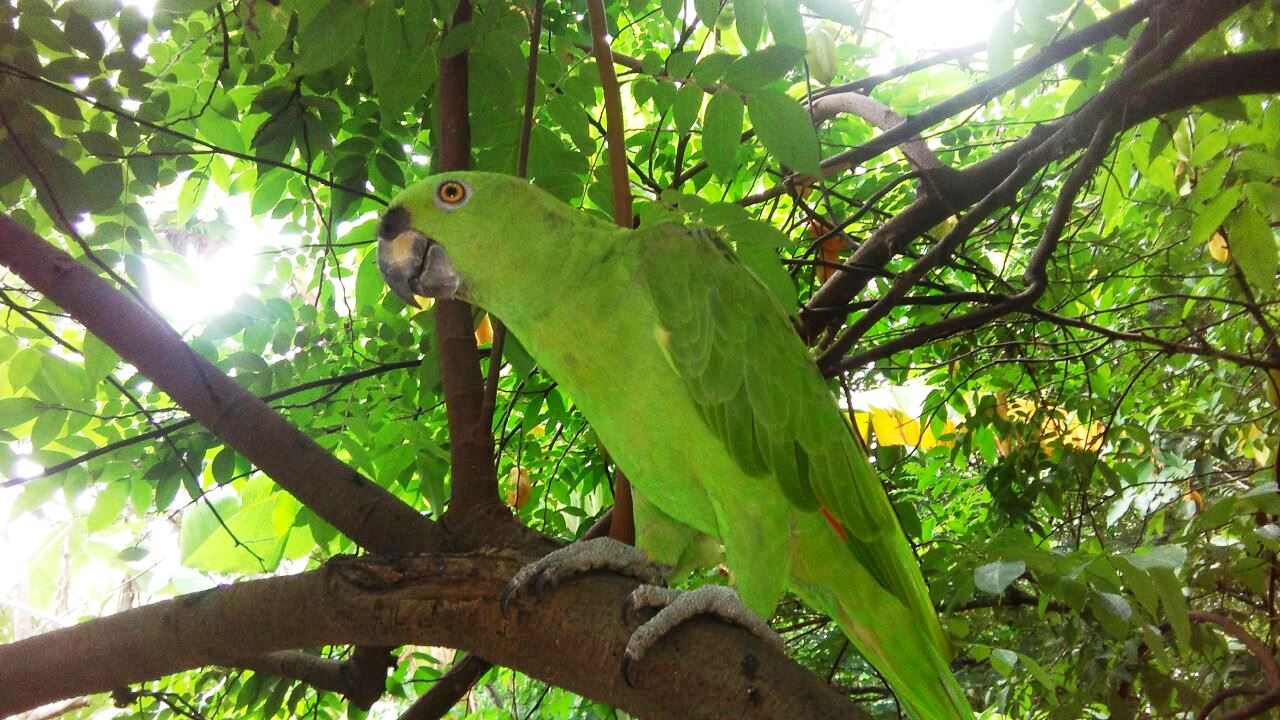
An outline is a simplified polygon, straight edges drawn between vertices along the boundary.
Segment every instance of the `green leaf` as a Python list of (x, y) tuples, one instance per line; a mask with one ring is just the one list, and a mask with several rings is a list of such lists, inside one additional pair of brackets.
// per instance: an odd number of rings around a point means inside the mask
[(796, 171), (813, 176), (820, 175), (820, 156), (816, 133), (804, 108), (799, 102), (779, 91), (761, 90), (748, 96), (747, 106), (750, 119), (757, 135), (767, 150), (786, 166)]
[(224, 446), (215, 456), (209, 467), (209, 475), (219, 486), (231, 482), (235, 474), (236, 454), (230, 446)]
[(803, 19), (800, 14), (798, 4), (793, 0), (766, 0), (766, 14), (770, 30), (776, 44), (798, 49), (803, 52), (806, 47), (806, 40)]
[(1244, 195), (1252, 205), (1268, 214), (1272, 221), (1280, 220), (1280, 187), (1264, 182), (1251, 182), (1244, 185)]
[(374, 307), (386, 292), (386, 286), (379, 272), (376, 260), (377, 252), (376, 247), (371, 247), (365, 255), (358, 268), (355, 291), (356, 295), (357, 307)]
[(1231, 212), (1239, 200), (1241, 193), (1239, 188), (1233, 186), (1218, 194), (1200, 210), (1191, 225), (1190, 234), (1190, 240), (1192, 244), (1197, 245), (1203, 244), (1220, 227)]
[(1233, 259), (1249, 282), (1262, 292), (1271, 293), (1275, 291), (1275, 277), (1280, 257), (1277, 253), (1276, 237), (1266, 217), (1252, 204), (1247, 203), (1240, 206), (1232, 215), (1226, 224), (1228, 244)]
[(697, 83), (705, 86), (717, 82), (723, 75), (727, 69), (737, 58), (725, 53), (717, 52), (706, 56), (699, 60), (692, 71), (692, 76)]
[(1014, 668), (1017, 664), (1019, 658), (1017, 653), (1011, 650), (1000, 648), (992, 650), (990, 654), (990, 661), (993, 668), (1003, 676), (1007, 678), (1012, 674)]
[(666, 70), (671, 79), (679, 81), (689, 76), (695, 66), (697, 59), (697, 53), (685, 51), (673, 51), (668, 57), (666, 61)]
[(40, 411), (36, 399), (25, 397), (0, 399), (0, 429), (8, 429), (28, 422), (36, 417)]
[(366, 10), (364, 5), (356, 0), (331, 0), (298, 35), (299, 58), (294, 68), (295, 72), (302, 75), (308, 75), (330, 68), (341, 60), (359, 43), (364, 32)]
[(787, 46), (774, 45), (738, 59), (726, 71), (724, 77), (725, 84), (743, 92), (755, 91), (782, 77), (789, 71), (795, 68), (806, 54), (803, 48), (799, 49)]
[(757, 47), (762, 39), (765, 16), (765, 0), (735, 0), (734, 4), (735, 12), (735, 27), (740, 40), (745, 48), (750, 51)]
[(205, 112), (196, 121), (202, 139), (221, 149), (239, 152), (245, 152), (246, 148), (240, 125), (214, 112)]
[(1052, 704), (1057, 705), (1055, 694), (1060, 686), (1045, 669), (1029, 655), (1018, 653), (1017, 655), (1021, 665), (1026, 668), (1035, 680), (1040, 683), (1047, 692), (1045, 698)]
[(90, 20), (77, 12), (68, 11), (64, 24), (67, 39), (75, 49), (79, 50), (91, 59), (98, 59), (102, 57), (105, 50), (105, 42), (101, 34)]
[(187, 178), (182, 187), (178, 197), (177, 214), (177, 224), (181, 225), (187, 223), (198, 208), (208, 187), (208, 179), (196, 173), (192, 173)]
[(41, 368), (45, 353), (36, 348), (27, 348), (16, 352), (9, 362), (7, 375), (11, 386), (17, 388), (22, 388), (30, 385)]
[(698, 19), (705, 25), (710, 27), (715, 25), (719, 14), (721, 10), (721, 0), (694, 0), (694, 6)]
[(131, 477), (129, 482), (130, 486), (130, 503), (138, 516), (143, 517), (151, 510), (151, 506), (154, 499), (155, 488), (143, 478)]
[(64, 410), (45, 408), (37, 416), (31, 432), (29, 440), (34, 449), (40, 449), (57, 439), (61, 434), (66, 422), (68, 413)]
[(123, 149), (119, 141), (113, 136), (107, 133), (98, 131), (88, 131), (78, 134), (79, 140), (89, 152), (99, 156), (106, 156), (110, 159), (116, 159), (123, 155)]
[(267, 478), (259, 476), (244, 482), (239, 482), (228, 487), (239, 491), (238, 497), (223, 495), (226, 490), (220, 490), (217, 498), (211, 501), (209, 495), (183, 513), (179, 537), (180, 555), (185, 566), (218, 573), (270, 572), (278, 564), (288, 536), (277, 533), (273, 517), (277, 505), (290, 503), (290, 499), (278, 492)]
[(85, 197), (86, 209), (94, 213), (104, 213), (115, 207), (121, 199), (124, 189), (123, 166), (119, 163), (105, 163), (91, 168), (85, 175), (87, 193)]
[(988, 72), (992, 75), (996, 75), (1012, 67), (1014, 60), (1015, 41), (1014, 36), (1015, 22), (1013, 9), (1009, 9), (998, 16), (988, 39)]
[(69, 407), (78, 407), (90, 393), (87, 375), (84, 372), (83, 367), (56, 355), (47, 355), (41, 364), (40, 375), (49, 385), (57, 402)]
[(1150, 618), (1155, 619), (1159, 618), (1159, 597), (1153, 580), (1146, 570), (1137, 568), (1129, 561), (1122, 557), (1116, 559), (1116, 566), (1120, 571), (1125, 585), (1137, 600), (1142, 609), (1147, 613)]
[(81, 347), (81, 351), (84, 358), (85, 373), (91, 383), (95, 385), (104, 378), (119, 364), (120, 358), (116, 352), (92, 333), (87, 333)]
[(395, 118), (407, 110), (418, 100), (430, 91), (436, 80), (437, 68), (437, 60), (433, 45), (425, 44), (414, 53), (403, 56), (397, 66), (397, 71), (378, 88), (380, 102), (380, 109), (384, 118)]
[(1138, 569), (1146, 571), (1156, 568), (1164, 568), (1175, 571), (1180, 570), (1184, 565), (1187, 555), (1187, 549), (1180, 545), (1168, 544), (1144, 549), (1141, 551), (1121, 556), (1129, 563)]
[(150, 553), (147, 549), (139, 546), (131, 546), (125, 548), (119, 552), (117, 556), (120, 561), (128, 563), (140, 561), (148, 557)]
[(976, 587), (984, 592), (992, 594), (1000, 594), (1027, 570), (1024, 561), (1018, 561), (998, 561), (982, 565), (974, 569), (974, 582)]
[(727, 89), (722, 89), (711, 98), (707, 105), (703, 126), (702, 147), (704, 158), (712, 172), (722, 178), (731, 178), (737, 169), (736, 153), (740, 144), (744, 114), (744, 104), (737, 94)]
[(861, 27), (862, 22), (858, 15), (857, 10), (852, 0), (801, 0), (801, 4), (818, 16), (856, 29)]
[(683, 0), (661, 0), (661, 7), (663, 16), (670, 22), (675, 23), (679, 20), (680, 13), (684, 6)]
[(1091, 599), (1091, 608), (1093, 616), (1109, 636), (1117, 640), (1121, 640), (1128, 636), (1129, 629), (1129, 623), (1132, 613), (1131, 607), (1121, 596), (1110, 593), (1097, 593)]
[(381, 96), (385, 86), (394, 76), (401, 57), (405, 55), (407, 50), (404, 30), (394, 0), (375, 0), (370, 6), (366, 25), (365, 44), (367, 65), (374, 84), (375, 91)]
[(129, 498), (130, 483), (123, 479), (107, 483), (95, 500), (93, 508), (86, 518), (86, 529), (92, 532), (101, 531), (119, 520), (122, 512)]
[(1150, 571), (1161, 600), (1165, 619), (1172, 627), (1180, 652), (1186, 655), (1190, 650), (1190, 641), (1191, 631), (1187, 603), (1182, 591), (1182, 584), (1171, 570), (1164, 568), (1156, 568)]
[(673, 106), (673, 118), (677, 131), (682, 134), (688, 133), (696, 121), (701, 111), (704, 93), (702, 89), (691, 83), (686, 83), (677, 93)]
[(439, 46), (439, 57), (443, 59), (457, 55), (471, 48), (477, 37), (477, 28), (474, 22), (467, 21), (450, 28)]
[[(290, 23), (290, 11), (278, 4), (267, 2), (254, 2), (253, 4), (239, 2), (238, 6), (245, 29), (243, 34), (250, 49), (259, 62), (265, 62), (280, 46), (287, 36)], [(252, 22), (244, 22), (248, 17), (252, 17)]]

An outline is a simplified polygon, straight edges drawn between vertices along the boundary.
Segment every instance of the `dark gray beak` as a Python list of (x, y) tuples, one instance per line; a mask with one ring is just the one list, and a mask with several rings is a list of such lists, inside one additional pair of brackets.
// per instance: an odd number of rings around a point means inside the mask
[(414, 307), (421, 307), (418, 296), (446, 299), (458, 297), (462, 287), (462, 280), (442, 246), (410, 226), (411, 219), (408, 211), (401, 206), (389, 210), (379, 223), (378, 234), (377, 264), (382, 275), (391, 290), (406, 303)]

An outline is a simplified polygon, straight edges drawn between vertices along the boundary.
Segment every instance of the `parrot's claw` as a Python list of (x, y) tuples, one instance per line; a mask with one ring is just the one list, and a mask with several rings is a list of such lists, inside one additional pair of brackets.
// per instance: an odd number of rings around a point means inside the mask
[(764, 620), (744, 606), (733, 588), (717, 585), (705, 585), (688, 592), (651, 585), (642, 585), (630, 594), (623, 605), (624, 621), (633, 618), (638, 610), (645, 608), (660, 608), (654, 616), (635, 630), (628, 642), (621, 662), (624, 681), (631, 687), (635, 687), (634, 667), (657, 641), (685, 621), (701, 615), (711, 615), (726, 622), (743, 627), (781, 652), (784, 648), (783, 640)]
[(513, 576), (500, 595), (500, 607), (505, 615), (513, 596), (528, 587), (535, 598), (541, 598), (546, 591), (554, 587), (564, 579), (596, 570), (609, 570), (651, 585), (664, 585), (669, 568), (651, 563), (640, 549), (608, 538), (595, 538), (559, 549), (523, 567)]

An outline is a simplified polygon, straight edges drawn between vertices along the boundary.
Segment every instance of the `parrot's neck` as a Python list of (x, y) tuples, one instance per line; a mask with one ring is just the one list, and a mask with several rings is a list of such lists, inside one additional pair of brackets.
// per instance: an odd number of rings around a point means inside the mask
[(634, 264), (634, 248), (628, 241), (630, 232), (607, 227), (605, 232), (596, 232), (558, 244), (552, 252), (528, 252), (519, 259), (519, 267), (498, 277), (487, 272), (480, 275), (486, 279), (469, 290), (470, 300), (496, 315), (510, 326), (539, 326), (560, 321), (566, 306), (605, 302), (610, 302), (607, 296), (619, 292), (629, 282)]

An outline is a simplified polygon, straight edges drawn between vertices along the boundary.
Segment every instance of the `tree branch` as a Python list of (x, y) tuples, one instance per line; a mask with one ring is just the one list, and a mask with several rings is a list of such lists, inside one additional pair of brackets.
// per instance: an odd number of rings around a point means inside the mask
[(465, 555), (428, 555), (391, 562), (372, 558), (338, 558), (314, 571), (233, 584), (109, 616), (0, 647), (0, 676), (5, 677), (5, 692), (0, 695), (0, 716), (62, 698), (110, 689), (209, 664), (235, 665), (244, 656), (259, 656), (289, 648), (345, 644), (380, 646), (414, 644), (458, 647), (548, 682), (644, 717), (743, 718), (851, 717), (866, 720), (867, 716), (814, 675), (741, 628), (710, 620), (693, 620), (653, 649), (640, 666), (638, 688), (624, 684), (618, 665), (633, 626), (619, 622), (617, 609), (636, 583), (606, 574), (571, 581), (540, 602), (517, 602), (510, 615), (502, 615), (496, 598), (514, 570), (542, 552), (540, 547), (527, 552), (488, 551)]
[[(814, 99), (811, 105), (811, 117), (815, 125), (839, 114), (853, 114), (865, 120), (874, 126), (881, 129), (895, 127), (905, 120), (889, 107), (869, 96), (855, 92), (846, 93), (829, 94)], [(937, 170), (945, 167), (918, 134), (903, 141), (901, 145), (901, 151), (913, 168), (918, 171)]]
[(491, 663), (475, 655), (469, 655), (457, 662), (424, 693), (400, 716), (399, 720), (439, 720), (469, 692), (474, 685), (493, 667)]
[(1213, 624), (1245, 646), (1256, 658), (1268, 682), (1263, 688), (1245, 688), (1227, 689), (1217, 694), (1206, 703), (1197, 715), (1197, 720), (1205, 720), (1213, 709), (1232, 696), (1261, 693), (1262, 697), (1250, 704), (1219, 716), (1219, 720), (1244, 720), (1257, 716), (1280, 705), (1280, 666), (1272, 652), (1265, 644), (1228, 617), (1216, 613), (1204, 611), (1189, 611), (1188, 616), (1192, 622)]
[[(860, 145), (826, 158), (821, 165), (824, 177), (856, 166), (908, 140), (928, 128), (968, 108), (982, 104), (1032, 78), (1040, 72), (1086, 48), (1126, 32), (1147, 16), (1155, 0), (1140, 0), (1092, 25), (1047, 46), (1001, 74), (973, 86), (908, 118), (901, 123)], [(767, 193), (755, 197), (755, 201), (763, 201), (780, 194), (801, 178), (790, 178), (791, 182), (784, 181)]]
[[(620, 89), (614, 67), (614, 62), (607, 33), (607, 19), (603, 0), (586, 0), (593, 50), (603, 90), (606, 121), (605, 138), (610, 166), (614, 223), (620, 227), (629, 228), (633, 226), (632, 196), (628, 174), (624, 121), (621, 104)], [(615, 505), (609, 530), (609, 537), (628, 544), (635, 544), (635, 532), (630, 483), (620, 468), (615, 470), (613, 492)]]
[[(1023, 158), (1061, 129), (1070, 118), (1039, 126), (994, 156), (958, 172), (956, 181), (937, 185), (940, 195), (925, 194), (879, 227), (845, 263), (846, 271), (833, 274), (813, 296), (801, 313), (803, 335), (810, 340), (827, 328), (841, 321), (843, 316), (824, 309), (847, 305), (907, 243), (925, 233), (959, 209), (968, 207), (986, 195), (1011, 173)], [(1127, 98), (1120, 131), (1167, 112), (1222, 97), (1275, 92), (1280, 90), (1280, 49), (1237, 54), (1201, 62), (1163, 73), (1132, 92)], [(1061, 147), (1062, 153), (1074, 152), (1080, 145), (1073, 142), (1070, 147)]]
[(336, 660), (296, 650), (282, 650), (239, 660), (230, 664), (236, 668), (247, 669), (259, 673), (303, 682), (317, 689), (341, 694), (361, 709), (368, 710), (385, 690), (386, 664), (382, 663), (380, 673), (362, 672), (362, 668), (377, 665), (356, 658), (373, 654), (368, 648), (357, 648), (349, 660)]
[[(493, 439), (490, 418), (483, 417), (485, 391), (473, 329), (473, 308), (462, 300), (437, 300), (434, 306), (436, 343), (438, 348), (450, 436), (451, 472), (451, 509), (463, 514), (506, 511), (499, 496), (493, 460)], [(463, 52), (439, 60), (439, 97), (440, 135), (438, 146), (438, 171), (467, 170), (471, 165), (471, 148), (468, 89), (468, 53)], [(452, 29), (470, 21), (472, 13), (471, 0), (460, 0), (450, 24)]]

